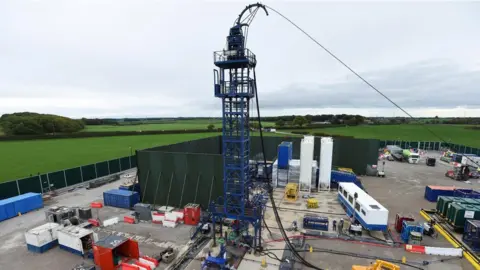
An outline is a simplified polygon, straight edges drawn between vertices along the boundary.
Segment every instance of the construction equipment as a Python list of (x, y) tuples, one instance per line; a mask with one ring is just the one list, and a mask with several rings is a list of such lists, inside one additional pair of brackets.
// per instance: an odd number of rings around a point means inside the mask
[[(249, 167), (250, 157), (250, 100), (256, 96), (257, 88), (255, 70), (257, 63), (255, 54), (246, 47), (246, 35), (250, 23), (260, 8), (268, 15), (265, 5), (257, 3), (246, 6), (238, 16), (226, 39), (227, 47), (219, 51), (214, 52), (214, 64), (219, 69), (214, 69), (214, 95), (222, 100), (222, 144), (223, 166), (223, 196), (211, 202), (209, 206), (209, 210), (212, 216), (212, 230), (216, 232), (215, 223), (221, 223), (225, 219), (232, 219), (238, 221), (239, 231), (246, 234), (246, 238), (251, 239), (248, 228), (252, 224), (254, 237), (251, 244), (253, 248), (261, 247), (261, 227), (265, 205), (263, 200), (253, 200), (254, 196), (250, 196), (254, 186), (258, 182), (255, 178), (251, 178), (251, 172)], [(269, 176), (267, 167), (260, 182), (269, 183), (270, 179), (263, 179)], [(223, 234), (223, 226), (220, 226), (220, 234)], [(248, 10), (251, 13), (242, 18)], [(267, 164), (263, 164), (265, 169)]]
[(308, 199), (307, 200), (307, 208), (309, 209), (318, 208), (318, 200), (314, 198), (310, 198)]
[(399, 233), (403, 232), (402, 231), (403, 225), (403, 221), (414, 221), (414, 217), (411, 215), (403, 215), (402, 213), (398, 213), (396, 214), (395, 225), (395, 230)]
[(292, 202), (296, 202), (298, 198), (299, 194), (299, 187), (297, 183), (288, 183), (286, 187), (285, 188), (284, 199), (287, 201)]
[(353, 265), (352, 266), (352, 270), (400, 270), (400, 266), (397, 265), (386, 261), (380, 260), (376, 260), (373, 264), (369, 266)]

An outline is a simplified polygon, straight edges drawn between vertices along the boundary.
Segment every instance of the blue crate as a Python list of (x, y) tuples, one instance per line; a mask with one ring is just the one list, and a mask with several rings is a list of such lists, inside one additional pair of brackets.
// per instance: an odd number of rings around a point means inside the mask
[(329, 224), (329, 220), (328, 217), (313, 216), (309, 215), (305, 215), (303, 219), (303, 228), (308, 229), (310, 229), (328, 231)]
[(133, 207), (136, 203), (140, 202), (140, 197), (138, 192), (118, 189), (111, 189), (113, 190), (106, 191), (103, 193), (104, 203), (106, 206), (110, 206), (129, 209)]
[(31, 192), (20, 195), (6, 199), (0, 201), (0, 221), (14, 217), (18, 215), (18, 213), (24, 214), (26, 213), (43, 207), (43, 202), (42, 195), (38, 193), (33, 193)]

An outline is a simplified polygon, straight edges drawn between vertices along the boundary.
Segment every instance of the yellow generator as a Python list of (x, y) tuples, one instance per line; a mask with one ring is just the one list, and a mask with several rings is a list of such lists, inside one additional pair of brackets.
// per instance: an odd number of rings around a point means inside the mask
[(294, 183), (288, 183), (285, 188), (285, 192), (284, 199), (288, 201), (293, 202), (297, 201), (299, 193), (299, 188), (298, 184)]
[(400, 268), (399, 266), (389, 262), (381, 260), (376, 260), (375, 263), (369, 266), (365, 266), (355, 265), (352, 266), (352, 270), (400, 270)]

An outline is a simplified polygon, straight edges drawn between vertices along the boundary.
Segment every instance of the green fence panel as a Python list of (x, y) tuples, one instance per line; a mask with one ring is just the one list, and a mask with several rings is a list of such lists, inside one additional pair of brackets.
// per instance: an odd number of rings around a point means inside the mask
[(65, 169), (65, 173), (67, 181), (67, 185), (69, 186), (82, 183), (82, 173), (80, 167), (76, 167), (78, 168), (74, 168), (66, 170)]
[(49, 183), (48, 179), (47, 174), (43, 174), (41, 175), (40, 176), (42, 185), (42, 189), (46, 191), (49, 191)]
[(131, 168), (130, 163), (130, 157), (122, 157), (124, 158), (120, 158), (120, 167), (121, 171), (123, 171)]
[(131, 159), (132, 167), (132, 168), (137, 167), (137, 156), (135, 155), (134, 156), (133, 155)]
[(93, 164), (89, 164), (91, 165), (86, 165), (81, 167), (83, 179), (84, 183), (86, 181), (92, 180), (96, 178), (95, 165)]
[(24, 194), (30, 192), (38, 193), (42, 193), (42, 188), (39, 176), (34, 176), (30, 177), (21, 179), (18, 180), (18, 184), (20, 189), (20, 194)]
[(109, 169), (110, 174), (112, 174), (120, 172), (120, 163), (119, 159), (116, 159), (108, 161)]
[(19, 195), (18, 192), (17, 186), (17, 182), (15, 181), (8, 181), (10, 182), (5, 182), (0, 184), (0, 199), (4, 199), (12, 197)]
[(64, 171), (58, 171), (56, 172), (48, 173), (48, 178), (50, 183), (54, 189), (58, 189), (66, 187), (64, 175)]
[(97, 173), (97, 177), (101, 177), (109, 175), (109, 173), (108, 162), (106, 161), (102, 162), (100, 162), (95, 164)]

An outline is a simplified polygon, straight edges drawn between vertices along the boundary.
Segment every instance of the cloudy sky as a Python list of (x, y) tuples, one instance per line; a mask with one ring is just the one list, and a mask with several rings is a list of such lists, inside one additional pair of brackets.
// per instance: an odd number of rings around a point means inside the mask
[[(227, 1), (79, 0), (74, 1), (54, 0), (45, 1), (3, 0), (0, 4), (0, 114), (18, 111), (32, 111), (77, 117), (220, 116), (220, 100), (213, 97), (213, 51), (223, 49), (228, 30), (239, 13), (250, 1)], [(422, 2), (373, 2), (263, 1), (298, 24), (388, 96), (415, 116), (480, 116), (480, 2)], [(258, 61), (257, 72), (260, 103), (263, 115), (334, 113), (358, 113), (369, 116), (399, 116), (404, 115), (357, 78), (281, 17), (272, 13), (268, 17), (259, 13), (249, 31), (248, 47), (256, 53)]]

